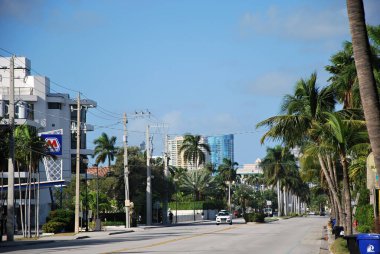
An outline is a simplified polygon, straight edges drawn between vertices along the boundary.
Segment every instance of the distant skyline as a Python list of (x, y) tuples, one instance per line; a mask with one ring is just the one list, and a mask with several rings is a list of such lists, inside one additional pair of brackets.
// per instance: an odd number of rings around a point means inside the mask
[[(0, 26), (3, 34), (0, 38), (0, 56), (9, 56), (9, 52), (31, 59), (33, 76), (40, 74), (51, 79), (51, 92), (69, 93), (74, 99), (78, 90), (86, 97), (95, 100), (100, 106), (88, 114), (88, 123), (95, 125), (95, 132), (88, 134), (88, 147), (93, 148), (92, 141), (103, 132), (117, 137), (117, 146), (122, 146), (122, 113), (127, 112), (131, 117), (128, 125), (129, 135), (129, 145), (139, 146), (145, 139), (146, 124), (157, 126), (165, 123), (167, 127), (152, 127), (154, 150), (153, 155), (162, 155), (164, 134), (181, 135), (188, 133), (209, 136), (234, 134), (235, 160), (238, 164), (252, 163), (265, 155), (266, 148), (274, 143), (261, 145), (259, 141), (265, 130), (254, 128), (258, 122), (279, 113), (282, 99), (285, 94), (291, 93), (297, 80), (309, 77), (315, 70), (318, 74), (318, 85), (327, 85), (328, 74), (323, 67), (329, 64), (329, 57), (340, 50), (345, 40), (351, 40), (346, 9), (346, 1), (303, 1), (299, 0), (279, 1), (239, 0), (234, 1), (214, 0), (154, 0), (114, 0), (110, 1), (96, 0), (59, 1), (37, 0), (0, 0)], [(367, 24), (380, 25), (380, 0), (364, 0)], [(133, 112), (148, 109), (152, 114), (151, 119), (132, 119)]]

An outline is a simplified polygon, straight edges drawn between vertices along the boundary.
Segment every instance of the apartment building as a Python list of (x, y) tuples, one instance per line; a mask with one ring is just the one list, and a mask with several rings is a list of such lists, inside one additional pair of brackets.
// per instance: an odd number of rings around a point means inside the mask
[[(184, 136), (176, 136), (171, 139), (168, 139), (168, 151), (170, 159), (169, 161), (169, 165), (177, 167), (186, 168), (189, 170), (193, 170), (196, 169), (196, 165), (195, 165), (191, 162), (184, 160), (183, 156), (184, 155), (179, 152), (184, 140)], [(205, 150), (201, 148), (205, 154), (206, 155), (206, 159), (204, 164), (200, 165), (199, 168), (200, 168), (205, 164), (209, 163), (210, 161), (210, 154)], [(201, 137), (201, 139), (200, 143), (207, 143), (207, 139), (205, 137)]]
[[(35, 76), (31, 75), (31, 61), (25, 57), (14, 57), (14, 84), (15, 106), (15, 125), (26, 125), (31, 126), (44, 136), (52, 135), (60, 138), (52, 141), (59, 150), (55, 160), (45, 158), (43, 162), (39, 164), (41, 194), (40, 195), (40, 220), (42, 224), (51, 208), (52, 198), (48, 188), (52, 188), (64, 185), (71, 180), (72, 175), (75, 171), (76, 141), (77, 119), (77, 98), (71, 98), (69, 94), (52, 92), (49, 78), (42, 76)], [(9, 118), (8, 111), (10, 87), (10, 57), (0, 57), (0, 128), (9, 128)], [(96, 107), (96, 102), (88, 99), (80, 100), (81, 109), (80, 130), (81, 128), (80, 138), (81, 170), (84, 170), (87, 166), (84, 159), (87, 155), (91, 155), (93, 151), (87, 148), (87, 132), (94, 130), (93, 126), (86, 123), (86, 114), (89, 109)], [(26, 167), (20, 175), (24, 182), (28, 175)], [(2, 195), (0, 199), (2, 205), (6, 204), (6, 196)], [(2, 174), (0, 177), (7, 178), (7, 174)], [(37, 176), (32, 174), (32, 178), (36, 181)], [(16, 199), (16, 210), (19, 205)]]
[(234, 137), (233, 133), (228, 135), (212, 136), (207, 136), (207, 143), (209, 144), (211, 152), (210, 154), (212, 166), (216, 169), (222, 164), (223, 164), (223, 159), (228, 159), (232, 162), (234, 162)]

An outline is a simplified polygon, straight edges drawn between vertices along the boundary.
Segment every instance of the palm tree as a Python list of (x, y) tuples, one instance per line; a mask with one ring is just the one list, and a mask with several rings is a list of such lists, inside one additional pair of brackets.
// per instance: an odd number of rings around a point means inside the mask
[(365, 20), (363, 1), (359, 0), (347, 0), (347, 9), (350, 26), (355, 63), (358, 75), (360, 94), (368, 131), (369, 137), (375, 160), (375, 164), (379, 175), (380, 171), (380, 103), (371, 61), (371, 54)]
[(272, 186), (277, 185), (278, 205), (278, 213), (281, 217), (283, 210), (286, 215), (286, 209), (283, 209), (281, 199), (281, 192), (285, 184), (285, 180), (287, 175), (290, 170), (297, 168), (294, 156), (289, 152), (289, 150), (280, 146), (277, 146), (273, 148), (267, 148), (267, 153), (265, 157), (260, 164), (260, 166), (264, 172), (264, 176), (268, 184)]
[(343, 104), (343, 108), (346, 109), (360, 108), (360, 103), (359, 88), (357, 80), (357, 76), (353, 54), (352, 43), (347, 41), (343, 45), (343, 50), (342, 50), (335, 54), (330, 58), (331, 65), (326, 66), (325, 69), (332, 74), (328, 81), (331, 81), (331, 87), (335, 90), (338, 101)]
[(100, 137), (95, 140), (94, 139), (95, 148), (94, 152), (93, 157), (97, 156), (95, 161), (97, 165), (98, 164), (103, 163), (108, 159), (108, 167), (112, 166), (111, 165), (111, 161), (114, 160), (114, 157), (117, 151), (117, 147), (115, 147), (116, 139), (115, 135), (114, 137), (113, 135), (110, 139), (106, 133), (102, 133)]
[(246, 205), (247, 201), (251, 199), (252, 195), (254, 192), (253, 188), (249, 185), (245, 184), (239, 184), (235, 190), (233, 195), (232, 197), (235, 203), (236, 202), (241, 208), (243, 213), (247, 212), (246, 211)]
[(223, 182), (228, 184), (228, 207), (230, 211), (231, 209), (231, 184), (235, 181), (237, 180), (236, 168), (235, 167), (239, 164), (236, 162), (232, 162), (230, 159), (224, 158), (222, 163), (218, 168), (218, 176), (222, 178)]
[(345, 204), (347, 234), (352, 234), (352, 220), (351, 201), (350, 182), (349, 184), (348, 157), (350, 157), (349, 151), (352, 147), (367, 142), (368, 133), (363, 130), (365, 123), (364, 121), (354, 120), (349, 120), (343, 121), (339, 115), (331, 113), (325, 113), (328, 115), (328, 119), (326, 123), (327, 128), (326, 129), (330, 134), (330, 141), (337, 150), (342, 167), (343, 171), (343, 189)]
[[(29, 172), (27, 181), (28, 183), (25, 199), (28, 199), (28, 203), (27, 208), (25, 205), (25, 221), (26, 225), (23, 227), (24, 235), (31, 236), (31, 195), (31, 191), (32, 175), (36, 175), (39, 164), (45, 156), (49, 156), (47, 153), (47, 149), (48, 147), (46, 143), (42, 138), (38, 136), (36, 129), (29, 126), (23, 125), (19, 126), (15, 129), (15, 140), (16, 150), (16, 160), (18, 168), (18, 172), (20, 173), (20, 167), (22, 166), (26, 167)], [(21, 182), (19, 174), (19, 185)], [(37, 212), (35, 212), (35, 216), (38, 216)], [(21, 190), (20, 193), (20, 200), (21, 198)], [(34, 177), (34, 183), (36, 180)], [(38, 199), (38, 193), (36, 198)], [(38, 200), (36, 202), (38, 205)], [(37, 209), (37, 206), (34, 208)], [(37, 226), (37, 223), (34, 225)]]
[(284, 101), (281, 107), (283, 115), (274, 116), (262, 121), (257, 124), (257, 128), (266, 126), (270, 129), (261, 137), (261, 143), (264, 143), (268, 139), (285, 143), (290, 147), (294, 147), (300, 145), (308, 139), (308, 131), (311, 127), (314, 121), (320, 121), (324, 118), (322, 112), (334, 110), (335, 102), (334, 93), (331, 88), (327, 87), (320, 89), (318, 88), (316, 83), (317, 77), (316, 73), (312, 73), (309, 79), (300, 79), (296, 84), (294, 95), (287, 95), (284, 97)]
[[(320, 123), (324, 123), (326, 116), (323, 112), (332, 112), (335, 105), (334, 90), (330, 87), (319, 89), (316, 84), (316, 74), (314, 73), (306, 80), (300, 79), (296, 85), (294, 95), (286, 95), (282, 107), (283, 115), (275, 116), (269, 118), (257, 124), (257, 127), (267, 126), (270, 129), (265, 133), (261, 139), (262, 144), (267, 138), (276, 141), (281, 141), (291, 147), (303, 145), (311, 141), (316, 142), (316, 147), (320, 141), (318, 136), (310, 136), (310, 130), (316, 125)], [(337, 190), (337, 186), (333, 184), (332, 176), (334, 176), (333, 167), (325, 167), (324, 160), (324, 156), (331, 160), (331, 157), (325, 154), (317, 153), (317, 154), (322, 171), (325, 176), (334, 200), (338, 203), (340, 202)]]
[(187, 172), (183, 176), (179, 184), (180, 184), (180, 188), (190, 193), (194, 193), (195, 197), (195, 200), (199, 200), (204, 197), (207, 191), (207, 190), (212, 189), (214, 181), (214, 180), (211, 174), (208, 170), (204, 169), (202, 169), (198, 171), (200, 172), (195, 171), (191, 171)]
[(260, 186), (265, 183), (265, 179), (263, 174), (252, 174), (254, 175), (249, 175), (245, 180), (244, 182), (247, 184), (255, 187), (255, 190), (260, 190)]
[(210, 148), (208, 144), (202, 143), (202, 139), (200, 135), (195, 135), (185, 134), (183, 142), (179, 150), (179, 153), (182, 154), (185, 161), (190, 162), (198, 169), (198, 166), (205, 162), (206, 160), (206, 154), (204, 153), (210, 153)]
[(223, 179), (225, 181), (231, 181), (229, 182), (235, 181), (237, 180), (236, 167), (238, 164), (237, 162), (233, 162), (229, 159), (225, 158), (223, 158), (223, 161), (221, 165), (219, 166), (217, 171), (219, 176), (220, 175)]

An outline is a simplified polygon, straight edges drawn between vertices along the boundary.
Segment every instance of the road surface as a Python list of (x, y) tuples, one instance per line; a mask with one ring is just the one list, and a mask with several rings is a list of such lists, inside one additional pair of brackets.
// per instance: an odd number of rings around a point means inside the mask
[(213, 222), (148, 229), (137, 232), (109, 235), (105, 233), (88, 233), (89, 238), (72, 240), (61, 240), (57, 237), (49, 239), (39, 240), (31, 244), (8, 247), (0, 247), (0, 252), (37, 254), (44, 253), (68, 253), (72, 254), (81, 253), (175, 253), (190, 253), (194, 254), (217, 253), (253, 253), (288, 254), (318, 254), (320, 250), (323, 226), (327, 224), (328, 217), (310, 216), (283, 220), (262, 224), (251, 223), (245, 224), (242, 219), (235, 220), (233, 225), (224, 224), (217, 226)]

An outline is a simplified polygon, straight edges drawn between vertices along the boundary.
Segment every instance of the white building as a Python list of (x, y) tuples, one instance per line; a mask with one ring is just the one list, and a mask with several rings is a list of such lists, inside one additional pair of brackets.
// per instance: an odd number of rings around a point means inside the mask
[(243, 166), (238, 168), (236, 173), (242, 176), (247, 176), (257, 174), (263, 174), (263, 170), (262, 169), (259, 165), (261, 162), (261, 160), (259, 159), (257, 159), (254, 164), (243, 164)]
[[(237, 174), (241, 176), (241, 179), (244, 184), (245, 181), (248, 176), (253, 175), (263, 174), (263, 170), (259, 165), (261, 162), (260, 158), (256, 159), (255, 163), (251, 164), (243, 164), (243, 166), (238, 168), (237, 170)], [(262, 184), (255, 187), (258, 189), (264, 190), (265, 189), (265, 185)]]
[[(15, 57), (14, 60), (15, 113), (15, 125), (21, 125), (25, 124), (34, 127), (40, 133), (50, 132), (59, 130), (62, 134), (62, 155), (58, 155), (55, 164), (59, 161), (58, 165), (62, 173), (59, 177), (66, 182), (70, 181), (72, 173), (75, 173), (75, 161), (76, 145), (76, 135), (77, 99), (71, 98), (68, 94), (52, 93), (50, 87), (50, 82), (48, 78), (43, 76), (30, 76), (31, 64), (30, 60), (24, 57)], [(10, 58), (0, 57), (0, 120), (0, 128), (7, 128), (9, 121), (8, 111), (10, 80)], [(93, 131), (93, 126), (86, 124), (86, 113), (89, 108), (96, 107), (96, 102), (89, 100), (81, 100), (81, 131), (80, 152), (82, 157), (92, 154), (92, 150), (87, 149), (86, 142), (86, 131)], [(41, 189), (40, 206), (40, 220), (42, 224), (51, 208), (51, 198), (48, 189)], [(45, 187), (54, 187), (54, 179), (46, 171), (47, 167), (40, 163), (41, 181), (45, 183)], [(28, 173), (24, 172), (21, 177), (26, 177)], [(16, 215), (18, 205), (16, 200)]]
[[(177, 136), (173, 138), (168, 140), (168, 151), (170, 159), (169, 161), (169, 165), (177, 167), (186, 168), (190, 170), (192, 170), (196, 169), (196, 165), (193, 165), (193, 163), (185, 161), (183, 157), (183, 154), (180, 154), (179, 150), (184, 140), (184, 136)], [(210, 156), (207, 151), (205, 151), (202, 147), (201, 149), (204, 153), (206, 157), (205, 163), (199, 166), (201, 169), (203, 165), (209, 163), (210, 161)], [(204, 143), (203, 144), (207, 143), (207, 139), (203, 137), (201, 137), (200, 143)]]

